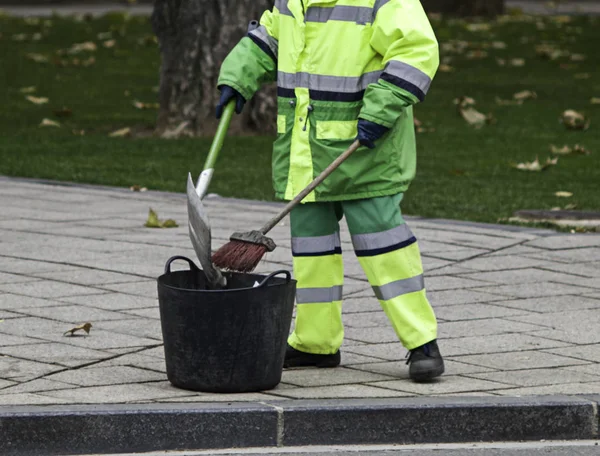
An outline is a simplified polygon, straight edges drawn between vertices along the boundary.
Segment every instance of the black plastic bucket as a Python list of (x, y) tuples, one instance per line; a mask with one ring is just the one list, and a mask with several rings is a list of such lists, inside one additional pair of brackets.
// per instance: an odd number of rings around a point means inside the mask
[[(227, 393), (235, 393), (268, 390), (277, 386), (281, 380), (286, 344), (291, 324), (295, 296), (296, 284), (288, 271), (277, 271), (267, 276), (252, 274), (225, 273), (229, 286), (224, 290), (207, 290), (205, 274), (187, 257), (176, 256), (167, 261), (164, 274), (158, 278), (158, 294), (168, 380), (176, 387), (197, 391)], [(171, 264), (176, 260), (185, 260), (190, 266), (190, 270), (171, 272)], [(275, 277), (282, 274), (286, 277)]]

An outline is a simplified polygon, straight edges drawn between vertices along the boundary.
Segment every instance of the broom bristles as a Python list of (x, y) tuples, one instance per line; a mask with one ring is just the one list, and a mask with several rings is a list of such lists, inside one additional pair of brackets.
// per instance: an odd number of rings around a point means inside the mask
[(265, 246), (248, 242), (233, 240), (224, 245), (213, 254), (212, 259), (215, 266), (221, 269), (244, 273), (251, 272), (257, 267), (267, 250)]

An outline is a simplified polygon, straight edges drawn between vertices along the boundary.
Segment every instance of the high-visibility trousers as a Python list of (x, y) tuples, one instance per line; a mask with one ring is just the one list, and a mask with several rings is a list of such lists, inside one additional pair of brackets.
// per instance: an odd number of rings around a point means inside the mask
[(355, 252), (373, 290), (401, 342), (409, 351), (437, 338), (437, 323), (435, 315), (426, 295), (420, 251), (415, 237), (403, 219), (400, 208), (403, 193), (397, 195), (352, 201), (309, 203), (300, 205), (291, 212), (292, 251), (295, 277), (297, 281), (296, 312), (295, 328), (288, 341), (292, 347), (303, 352), (317, 354), (334, 354), (343, 343), (344, 331), (342, 316), (343, 263), (338, 221), (345, 215)]

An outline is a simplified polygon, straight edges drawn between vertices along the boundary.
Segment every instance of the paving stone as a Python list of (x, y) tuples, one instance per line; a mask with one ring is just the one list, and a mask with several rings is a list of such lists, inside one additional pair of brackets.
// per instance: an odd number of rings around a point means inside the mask
[(341, 349), (341, 366), (353, 366), (358, 364), (381, 363), (381, 359), (373, 357), (360, 355), (348, 352), (344, 349), (349, 345), (344, 344)]
[(537, 331), (536, 336), (577, 345), (595, 344), (600, 343), (600, 332), (598, 332), (598, 323), (585, 323), (579, 327), (575, 327), (564, 329), (552, 329), (545, 331)]
[(36, 317), (24, 317), (6, 320), (2, 324), (1, 329), (3, 333), (19, 336), (26, 336), (33, 339), (37, 339), (41, 342), (46, 340), (62, 342), (67, 340), (63, 333), (73, 327), (73, 325), (47, 319)]
[(59, 299), (63, 302), (69, 302), (109, 310), (117, 311), (121, 310), (145, 308), (154, 306), (158, 306), (158, 301), (157, 297), (151, 298), (120, 293), (107, 292), (105, 293), (83, 296), (78, 296), (63, 298)]
[(96, 309), (79, 305), (61, 305), (55, 306), (22, 309), (29, 316), (35, 316), (60, 321), (67, 323), (79, 324), (85, 322), (94, 322), (116, 320), (120, 320), (129, 317), (122, 313), (109, 311), (100, 309)]
[[(401, 361), (395, 362), (384, 362), (364, 364), (352, 365), (351, 368), (373, 373), (385, 375), (392, 377), (407, 379), (408, 377), (408, 367), (405, 362)], [(470, 373), (490, 372), (492, 369), (484, 367), (467, 364), (446, 358), (444, 359), (445, 369), (445, 375), (456, 375)]]
[(562, 234), (554, 236), (543, 237), (526, 242), (524, 245), (529, 246), (551, 250), (555, 250), (570, 249), (588, 247), (600, 247), (600, 235), (590, 233), (585, 236), (574, 236), (570, 234)]
[[(522, 323), (507, 320), (499, 318), (494, 318), (490, 319), (481, 319), (476, 321), (442, 322), (438, 324), (438, 331), (442, 339), (451, 339), (472, 336), (493, 336), (498, 334), (513, 333), (527, 333), (545, 328), (538, 325)], [(510, 317), (516, 319), (521, 317)]]
[(400, 342), (395, 342), (391, 343), (362, 345), (356, 346), (351, 346), (345, 349), (346, 352), (352, 353), (365, 356), (372, 356), (383, 360), (394, 361), (404, 360), (407, 352)]
[(425, 279), (425, 284), (427, 291), (442, 291), (447, 290), (471, 288), (484, 286), (488, 283), (482, 281), (450, 276), (434, 276)]
[(22, 393), (20, 394), (14, 394), (0, 395), (0, 406), (23, 405), (56, 405), (73, 403), (70, 400), (47, 397), (42, 395), (27, 393)]
[(536, 253), (526, 254), (525, 256), (538, 259), (545, 259), (551, 261), (569, 263), (592, 262), (598, 261), (600, 254), (600, 248), (593, 247), (591, 248), (572, 249), (557, 251), (543, 251)]
[(380, 343), (394, 342), (398, 340), (398, 337), (390, 325), (383, 327), (375, 327), (363, 328), (347, 327), (345, 330), (345, 336), (347, 340), (357, 341), (363, 343), (377, 344)]
[(37, 281), (18, 284), (0, 284), (0, 290), (3, 291), (20, 295), (42, 298), (55, 298), (69, 296), (78, 296), (98, 293), (98, 290), (93, 288), (48, 280), (37, 280)]
[(594, 394), (600, 393), (600, 382), (593, 382), (591, 383), (571, 383), (551, 385), (519, 388), (514, 388), (503, 390), (495, 390), (494, 393), (498, 395), (508, 396), (559, 395), (571, 395)]
[(11, 284), (17, 284), (29, 282), (35, 282), (41, 279), (38, 278), (24, 275), (20, 275), (2, 272), (0, 272), (0, 285)]
[(91, 386), (96, 386), (113, 385), (131, 383), (142, 383), (166, 379), (164, 374), (157, 373), (142, 369), (139, 369), (127, 366), (112, 366), (110, 367), (91, 367), (61, 372), (47, 377), (48, 380), (86, 387)]
[(334, 386), (316, 387), (287, 389), (276, 393), (277, 396), (295, 399), (328, 399), (377, 398), (406, 397), (414, 396), (415, 395), (405, 391), (396, 391), (388, 389), (375, 387), (364, 385), (338, 385)]
[(241, 402), (271, 402), (275, 400), (281, 400), (281, 397), (268, 394), (260, 393), (221, 394), (197, 393), (189, 396), (169, 398), (157, 400), (158, 403), (164, 402), (167, 403), (205, 403), (226, 402), (230, 403)]
[(488, 292), (494, 294), (511, 297), (530, 298), (545, 296), (551, 296), (575, 294), (583, 293), (585, 290), (580, 287), (548, 282), (536, 282), (538, 283), (533, 283), (513, 285), (491, 286), (477, 288), (474, 291)]
[(587, 374), (596, 376), (597, 378), (600, 377), (600, 363), (595, 363), (591, 364), (582, 364), (578, 365), (570, 366), (567, 367), (568, 370), (572, 370), (578, 372), (586, 373)]
[(35, 393), (55, 390), (72, 389), (74, 385), (62, 382), (50, 380), (46, 378), (42, 378), (18, 384), (18, 383), (8, 388), (0, 390), (0, 395), (28, 393)]
[(499, 236), (482, 230), (469, 232), (465, 232), (463, 227), (450, 227), (448, 225), (444, 227), (436, 227), (436, 229), (426, 229), (422, 228), (417, 231), (418, 236), (444, 243), (451, 246), (456, 245), (472, 248), (493, 249), (507, 248), (521, 242), (513, 237), (508, 237), (503, 234)]
[(162, 331), (160, 321), (153, 319), (142, 318), (142, 317), (135, 318), (132, 316), (128, 319), (124, 319), (120, 321), (107, 321), (102, 323), (102, 329), (112, 333), (116, 333), (128, 335), (140, 338), (152, 339), (149, 344), (161, 343), (162, 338)]
[(71, 337), (65, 337), (63, 343), (76, 346), (99, 350), (103, 350), (111, 348), (129, 348), (155, 346), (162, 341), (157, 338), (148, 338), (129, 335), (116, 332), (104, 328), (103, 323), (98, 323), (89, 336)]
[(1, 393), (2, 389), (16, 384), (15, 382), (2, 379), (0, 379), (0, 391)]
[(340, 367), (335, 369), (325, 369), (321, 370), (309, 369), (296, 369), (284, 370), (282, 380), (286, 383), (293, 385), (304, 387), (326, 386), (363, 383), (389, 379), (388, 376)]
[(557, 279), (554, 281), (572, 285), (576, 285), (582, 287), (586, 287), (592, 289), (596, 289), (600, 290), (600, 278), (587, 278), (577, 277), (573, 278), (573, 277), (566, 276), (565, 278), (561, 279)]
[(106, 360), (94, 366), (102, 367), (121, 366), (128, 366), (145, 369), (153, 370), (159, 372), (166, 372), (166, 367), (164, 357), (160, 358), (153, 356), (148, 356), (138, 353), (133, 353)]
[[(450, 275), (450, 276), (463, 274), (466, 273), (472, 273), (473, 271), (472, 269), (468, 269), (461, 266), (457, 266), (456, 264), (452, 263), (451, 264), (443, 267), (431, 270), (425, 270), (425, 277), (426, 281), (429, 277), (441, 276), (445, 276)], [(461, 265), (463, 263), (458, 263)]]
[(65, 368), (58, 365), (31, 361), (7, 356), (0, 356), (0, 377), (17, 382), (23, 382), (55, 372), (56, 372)]
[(445, 260), (456, 261), (460, 261), (472, 258), (480, 255), (485, 254), (491, 251), (487, 249), (466, 248), (464, 249), (446, 252), (439, 252), (428, 254), (423, 254), (423, 258), (431, 257), (440, 259)]
[[(440, 306), (435, 309), (435, 313), (438, 318), (442, 320), (449, 321), (474, 320), (503, 317), (524, 315), (528, 315), (530, 312), (521, 309), (517, 309), (490, 304), (467, 304), (465, 305)], [(502, 305), (502, 302), (497, 303)]]
[(52, 305), (61, 305), (61, 301), (17, 295), (17, 294), (6, 293), (2, 294), (0, 291), (0, 308), (5, 309), (19, 311), (31, 307), (42, 307)]
[(570, 357), (581, 360), (600, 363), (600, 342), (599, 344), (570, 346), (568, 347), (559, 348), (545, 349), (544, 351), (555, 354), (567, 357)]
[(82, 285), (93, 285), (114, 284), (132, 282), (136, 282), (140, 280), (140, 277), (121, 273), (117, 273), (86, 268), (79, 268), (67, 271), (35, 273), (36, 277)]
[[(493, 337), (484, 337), (480, 336), (459, 338), (455, 339), (443, 339), (439, 341), (440, 347), (443, 355), (449, 356), (470, 355), (493, 353), (511, 352), (515, 352), (549, 348), (557, 348), (566, 346), (570, 344), (561, 340), (551, 340), (546, 338), (533, 336), (527, 334), (519, 333), (517, 334), (500, 334)], [(377, 344), (374, 349), (381, 346)], [(536, 332), (537, 335), (542, 333)]]
[(572, 280), (582, 279), (582, 278), (568, 274), (553, 272), (532, 268), (526, 268), (513, 270), (463, 274), (459, 277), (495, 283), (507, 284), (511, 285), (518, 284), (545, 282), (560, 282), (569, 284)]
[(567, 264), (563, 263), (551, 263), (546, 261), (541, 268), (547, 270), (551, 270), (559, 272), (563, 272), (591, 278), (600, 278), (600, 261), (581, 263), (571, 263)]
[(157, 284), (155, 280), (150, 281), (142, 281), (130, 283), (116, 284), (111, 284), (103, 285), (102, 288), (120, 293), (124, 293), (152, 298), (157, 298)]
[(585, 361), (579, 360), (572, 358), (546, 353), (542, 351), (523, 351), (519, 352), (501, 353), (485, 354), (487, 355), (462, 356), (455, 358), (461, 362), (479, 366), (483, 366), (498, 370), (506, 371), (515, 370), (543, 368), (561, 367), (588, 363)]
[(490, 381), (499, 382), (511, 385), (526, 387), (533, 386), (542, 386), (558, 384), (577, 383), (587, 383), (599, 380), (597, 376), (562, 368), (542, 368), (540, 369), (532, 369), (513, 371), (468, 374), (469, 377)]
[(469, 392), (477, 392), (500, 389), (503, 389), (510, 385), (500, 382), (484, 380), (480, 380), (458, 376), (442, 376), (436, 381), (428, 383), (416, 383), (409, 380), (407, 372), (404, 380), (385, 381), (367, 384), (370, 386), (374, 386), (396, 390), (419, 395), (424, 395), (429, 396), (437, 394)]
[(455, 261), (450, 261), (437, 258), (429, 257), (422, 256), (422, 260), (423, 266), (425, 273), (425, 277), (428, 277), (431, 271), (435, 271), (436, 269), (445, 267), (453, 265)]
[[(18, 345), (37, 344), (44, 342), (38, 339), (33, 339), (26, 337), (9, 335), (0, 333), (0, 347), (5, 346)], [(0, 317), (3, 315), (0, 311)], [(1, 371), (0, 374), (1, 376)]]
[(172, 390), (160, 389), (157, 385), (150, 384), (131, 384), (104, 386), (84, 387), (68, 390), (44, 392), (44, 396), (61, 399), (64, 399), (81, 404), (94, 404), (101, 403), (105, 404), (114, 403), (127, 403), (141, 401), (152, 401), (172, 397), (189, 395), (189, 391), (179, 390), (173, 387)]
[(541, 314), (532, 314), (527, 316), (513, 317), (507, 317), (508, 321), (517, 319), (521, 322), (534, 324), (548, 328), (564, 330), (567, 331), (580, 330), (587, 326), (600, 325), (600, 312), (594, 309), (590, 310), (580, 310), (576, 312), (567, 311)]
[(465, 261), (460, 263), (460, 267), (471, 271), (496, 271), (518, 269), (535, 267), (548, 264), (548, 262), (543, 260), (514, 255), (501, 256), (495, 255), (489, 255)]
[(127, 310), (123, 311), (124, 314), (132, 315), (147, 318), (160, 320), (160, 311), (158, 306), (154, 306), (152, 307), (139, 309)]
[(479, 303), (483, 303), (506, 300), (508, 298), (497, 295), (480, 291), (466, 290), (456, 289), (458, 290), (436, 291), (428, 291), (427, 295), (434, 308), (438, 306), (445, 306), (461, 304)]
[(571, 312), (583, 309), (591, 309), (600, 307), (600, 300), (598, 300), (582, 296), (558, 295), (560, 296), (549, 296), (537, 298), (529, 298), (503, 301), (494, 303), (495, 305), (510, 308), (525, 310), (529, 312), (544, 313), (549, 313), (563, 311), (568, 308)]
[(4, 347), (0, 348), (0, 354), (18, 357), (26, 360), (60, 364), (69, 367), (77, 366), (93, 362), (111, 356), (106, 353), (100, 351), (83, 348), (57, 343), (45, 343), (32, 345)]
[(378, 309), (372, 312), (352, 313), (343, 313), (343, 322), (346, 327), (361, 328), (367, 328), (386, 327), (390, 326), (390, 322), (384, 311), (379, 307)]
[(517, 245), (508, 248), (489, 253), (484, 257), (502, 257), (507, 256), (511, 257), (516, 256), (529, 256), (529, 254), (537, 254), (544, 251), (541, 249), (535, 248), (522, 245)]
[(383, 312), (383, 311), (379, 302), (375, 297), (376, 296), (371, 296), (373, 292), (370, 288), (365, 294), (367, 294), (367, 297), (350, 298), (344, 298), (343, 305), (343, 314), (348, 314), (348, 315), (359, 312), (361, 314), (366, 312), (371, 313)]
[[(13, 312), (5, 310), (0, 309), (0, 321), (12, 318), (21, 318), (26, 315), (22, 313)], [(2, 344), (2, 341), (0, 341), (0, 344)]]

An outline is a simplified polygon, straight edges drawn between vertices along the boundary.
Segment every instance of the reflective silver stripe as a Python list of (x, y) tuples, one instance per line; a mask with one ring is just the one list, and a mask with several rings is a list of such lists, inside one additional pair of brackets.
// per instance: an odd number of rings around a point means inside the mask
[(269, 35), (265, 27), (261, 26), (249, 33), (254, 36), (258, 39), (265, 43), (273, 53), (276, 57), (278, 54), (278, 42), (276, 39)]
[(352, 238), (354, 249), (359, 251), (381, 249), (393, 246), (409, 240), (415, 236), (407, 225), (404, 224), (383, 232), (368, 234), (353, 235)]
[(297, 304), (304, 304), (327, 303), (342, 300), (343, 286), (335, 286), (330, 288), (303, 288), (297, 289), (296, 296)]
[(288, 0), (276, 0), (275, 3), (275, 7), (279, 10), (280, 14), (290, 16), (294, 16), (291, 12), (288, 7)]
[(376, 0), (376, 1), (373, 8), (373, 19), (375, 18), (379, 10), (380, 9), (391, 0)]
[(352, 22), (359, 24), (365, 24), (371, 22), (373, 16), (373, 12), (372, 8), (366, 7), (344, 6), (337, 6), (332, 8), (322, 7), (309, 7), (305, 16), (305, 22), (317, 22), (324, 23), (330, 20)]
[(420, 89), (425, 94), (426, 94), (432, 82), (430, 77), (420, 70), (412, 66), (402, 62), (394, 60), (391, 60), (385, 68), (383, 72), (409, 82)]
[(315, 237), (300, 237), (292, 238), (292, 250), (293, 254), (310, 254), (322, 252), (329, 252), (341, 247), (340, 237), (339, 233), (335, 233), (331, 235)]
[(376, 83), (381, 75), (380, 71), (366, 73), (359, 77), (350, 77), (330, 76), (311, 74), (303, 72), (297, 73), (292, 73), (278, 72), (278, 86), (281, 88), (293, 89), (299, 87), (322, 91), (344, 93), (352, 93), (359, 92), (366, 89), (369, 84)]
[(387, 301), (406, 294), (420, 291), (425, 288), (423, 274), (415, 277), (392, 282), (382, 286), (372, 286), (376, 296), (380, 300)]

